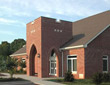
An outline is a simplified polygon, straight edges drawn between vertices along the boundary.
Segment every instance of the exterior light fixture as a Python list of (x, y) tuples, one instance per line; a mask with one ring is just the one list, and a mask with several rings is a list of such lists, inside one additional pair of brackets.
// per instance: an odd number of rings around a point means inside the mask
[(40, 54), (38, 53), (37, 57), (40, 58)]
[(27, 60), (28, 59), (28, 55), (26, 55)]

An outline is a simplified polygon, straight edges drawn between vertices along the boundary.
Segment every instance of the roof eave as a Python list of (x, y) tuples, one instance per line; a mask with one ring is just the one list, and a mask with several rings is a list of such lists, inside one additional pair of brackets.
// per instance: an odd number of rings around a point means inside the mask
[(84, 45), (76, 45), (78, 46), (74, 46), (68, 47), (60, 48), (60, 50), (67, 50), (79, 48), (86, 48), (88, 46)]
[(19, 56), (27, 55), (27, 53), (22, 53), (20, 54), (14, 54), (10, 55), (10, 57)]
[(86, 48), (88, 45), (90, 43), (102, 33), (109, 27), (110, 27), (110, 24), (108, 25), (102, 30), (94, 37), (90, 40), (84, 45), (80, 45), (68, 47), (60, 48), (60, 50), (67, 50), (79, 48)]

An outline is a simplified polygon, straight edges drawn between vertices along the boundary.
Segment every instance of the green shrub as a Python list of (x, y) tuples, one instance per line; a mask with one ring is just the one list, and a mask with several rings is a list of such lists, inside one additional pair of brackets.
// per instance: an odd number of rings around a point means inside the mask
[(103, 82), (109, 82), (110, 78), (110, 74), (108, 73), (104, 73), (103, 76)]
[(70, 82), (74, 81), (74, 77), (72, 73), (73, 72), (68, 72), (66, 73), (65, 74), (64, 81), (69, 82)]
[(26, 70), (25, 72), (21, 67), (21, 69), (16, 71), (15, 74), (26, 74)]
[(101, 73), (97, 73), (95, 74), (94, 74), (92, 78), (93, 82), (97, 85), (100, 85), (103, 81), (103, 74)]

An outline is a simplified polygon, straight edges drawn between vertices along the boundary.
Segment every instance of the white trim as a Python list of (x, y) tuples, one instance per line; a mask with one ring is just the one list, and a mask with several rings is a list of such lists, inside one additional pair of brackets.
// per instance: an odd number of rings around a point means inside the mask
[[(68, 72), (68, 60), (74, 60), (76, 59), (77, 61), (77, 55), (67, 55), (67, 70)], [(71, 65), (72, 69), (72, 74), (77, 74), (77, 71), (73, 71), (73, 61), (72, 61)], [(68, 58), (70, 56), (76, 56), (76, 58)]]
[(102, 30), (97, 34), (96, 35), (95, 37), (94, 37), (90, 40), (83, 46), (86, 46), (87, 48), (87, 45), (100, 35), (102, 33), (110, 26), (110, 24), (108, 25)]
[[(103, 71), (103, 73), (108, 73), (108, 69), (109, 65), (108, 63), (108, 56), (106, 55), (102, 55), (107, 57), (107, 58), (102, 58), (102, 60), (107, 60), (107, 71)], [(102, 67), (103, 67), (103, 66), (102, 65)]]
[(74, 46), (68, 47), (60, 48), (60, 50), (65, 50), (77, 48), (83, 48), (85, 46), (83, 45), (76, 45), (78, 46)]
[(23, 55), (27, 55), (27, 53), (23, 53), (19, 54), (14, 54), (10, 55), (11, 57), (16, 56)]

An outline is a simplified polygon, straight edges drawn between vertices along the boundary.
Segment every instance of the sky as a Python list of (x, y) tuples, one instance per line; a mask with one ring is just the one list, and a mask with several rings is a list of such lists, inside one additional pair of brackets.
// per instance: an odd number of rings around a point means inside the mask
[(0, 0), (0, 44), (3, 41), (7, 41), (11, 43), (14, 39), (22, 38), (26, 40), (26, 24), (32, 21), (41, 16), (49, 17), (59, 19), (70, 21), (74, 21), (73, 22), (87, 17), (102, 12), (109, 10), (110, 10), (110, 0)]

